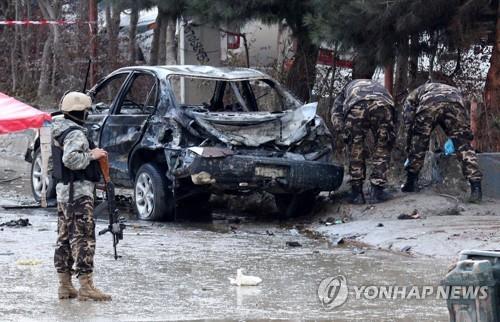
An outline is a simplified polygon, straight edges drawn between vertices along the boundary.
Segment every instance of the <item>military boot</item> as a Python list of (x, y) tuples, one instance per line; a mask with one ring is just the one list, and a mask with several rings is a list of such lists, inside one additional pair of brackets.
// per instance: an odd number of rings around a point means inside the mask
[(92, 274), (83, 274), (79, 276), (79, 281), (81, 286), (78, 293), (78, 300), (83, 301), (90, 299), (97, 301), (107, 301), (111, 300), (111, 296), (104, 293), (95, 287), (93, 283)]
[(404, 192), (416, 192), (417, 190), (417, 188), (418, 174), (410, 173), (412, 172), (407, 172), (407, 176), (406, 181), (401, 187), (401, 191)]
[(354, 204), (364, 204), (366, 203), (365, 198), (363, 192), (363, 187), (362, 183), (352, 183), (351, 186), (351, 193), (349, 197), (349, 203)]
[(471, 193), (469, 200), (470, 203), (480, 203), (482, 200), (482, 192), (481, 181), (470, 181)]
[(72, 284), (71, 278), (71, 274), (69, 273), (58, 273), (59, 282), (58, 295), (59, 299), (64, 299), (75, 298), (78, 296), (78, 292), (74, 287)]
[(371, 186), (370, 193), (370, 202), (373, 203), (379, 203), (384, 202), (389, 200), (393, 197), (391, 194), (384, 190), (384, 187), (372, 184)]

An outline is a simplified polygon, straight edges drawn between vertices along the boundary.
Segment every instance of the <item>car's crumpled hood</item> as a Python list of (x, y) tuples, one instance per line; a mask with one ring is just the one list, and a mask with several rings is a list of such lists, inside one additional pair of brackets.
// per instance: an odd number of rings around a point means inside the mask
[(317, 103), (308, 103), (296, 109), (278, 113), (260, 112), (197, 112), (193, 111), (190, 113), (198, 124), (207, 131), (221, 141), (233, 145), (243, 145), (252, 147), (256, 147), (269, 142), (273, 142), (279, 145), (290, 145), (302, 139), (307, 133), (308, 123), (316, 118)]

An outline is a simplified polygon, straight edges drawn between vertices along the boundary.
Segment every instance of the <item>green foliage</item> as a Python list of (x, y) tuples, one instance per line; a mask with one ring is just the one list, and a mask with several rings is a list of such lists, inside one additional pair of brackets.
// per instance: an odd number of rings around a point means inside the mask
[(433, 50), (431, 47), (435, 46), (429, 38), (432, 35), (439, 35), (438, 41), (450, 47), (466, 46), (467, 35), (473, 32), (478, 26), (476, 20), (484, 13), (484, 9), (490, 4), (492, 0), (361, 0), (315, 0), (314, 4), (318, 9), (308, 14), (305, 20), (312, 30), (312, 38), (317, 42), (341, 43), (344, 50), (353, 49), (366, 55), (375, 57), (377, 62), (382, 65), (392, 61), (398, 52), (404, 50), (411, 37), (420, 41), (412, 46), (420, 55)]
[(259, 19), (265, 23), (274, 23), (285, 20), (294, 33), (298, 33), (305, 32), (305, 25), (303, 19), (309, 13), (313, 13), (316, 8), (313, 0), (291, 0), (287, 1), (277, 0), (191, 0), (189, 3), (189, 12), (194, 15), (211, 22), (220, 23), (228, 23), (237, 22), (242, 23), (254, 19)]

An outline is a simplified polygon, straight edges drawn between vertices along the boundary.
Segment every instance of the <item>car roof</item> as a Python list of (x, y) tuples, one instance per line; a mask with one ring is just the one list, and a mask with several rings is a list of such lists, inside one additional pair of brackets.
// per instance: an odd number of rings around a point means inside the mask
[(163, 66), (134, 66), (121, 68), (115, 72), (126, 71), (143, 70), (155, 72), (160, 77), (164, 76), (167, 77), (171, 75), (176, 75), (203, 78), (227, 80), (261, 79), (263, 78), (270, 79), (270, 76), (255, 69), (236, 67), (218, 67), (199, 65), (167, 65)]

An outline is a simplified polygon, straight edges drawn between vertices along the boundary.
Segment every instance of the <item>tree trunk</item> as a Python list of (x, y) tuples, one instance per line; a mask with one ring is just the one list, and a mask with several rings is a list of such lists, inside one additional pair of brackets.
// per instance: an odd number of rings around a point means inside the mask
[(477, 142), (482, 151), (495, 152), (500, 152), (500, 2), (497, 9), (496, 30), (495, 41), (490, 61), (490, 67), (488, 71), (485, 87), (484, 97), (485, 103), (485, 109), (486, 123), (487, 127), (485, 140), (480, 140), (483, 142)]
[(406, 96), (402, 94), (406, 91), (408, 84), (408, 39), (404, 39), (399, 46), (398, 55), (396, 59), (396, 69), (395, 84), (394, 97), (397, 104), (402, 101)]
[(39, 99), (46, 96), (49, 92), (50, 74), (50, 64), (52, 53), (52, 49), (53, 35), (49, 34), (48, 38), (46, 40), (43, 48), (43, 52), (41, 60), (41, 69), (38, 88), (37, 92), (37, 96)]
[[(14, 28), (14, 42), (10, 52), (11, 64), (11, 70), (12, 86), (11, 91), (15, 94), (17, 90), (17, 76), (18, 72), (17, 65), (18, 60), (17, 57), (17, 51), (19, 35), (19, 27), (17, 24)], [(19, 21), (19, 6), (18, 1), (15, 1), (15, 19)]]
[(110, 65), (112, 70), (118, 69), (119, 53), (119, 39), (118, 37), (120, 21), (120, 13), (121, 11), (120, 4), (115, 2), (106, 6), (105, 12), (107, 28), (108, 40), (108, 61)]
[(360, 48), (354, 57), (353, 62), (352, 79), (371, 79), (374, 73), (377, 66), (373, 55), (369, 54), (368, 50)]
[(150, 53), (150, 60), (149, 65), (158, 65), (159, 44), (160, 36), (160, 30), (162, 21), (161, 20), (161, 15), (159, 10), (158, 13), (155, 24), (155, 28), (153, 32), (153, 36)]
[(419, 84), (417, 83), (418, 69), (418, 61), (419, 55), (418, 46), (419, 38), (418, 34), (416, 35), (412, 35), (410, 39), (411, 43), (410, 42), (409, 65), (409, 78), (408, 83), (410, 90), (416, 88)]
[[(29, 90), (29, 86), (27, 85), (27, 81), (32, 78), (30, 67), (30, 51), (32, 44), (32, 29), (30, 28), (23, 31), (21, 46), (22, 59), (24, 71), (23, 70), (21, 82), (23, 89), (23, 91), (27, 89)], [(26, 18), (31, 21), (31, 3), (26, 6)]]
[(177, 63), (177, 49), (175, 36), (176, 30), (176, 17), (170, 16), (167, 18), (166, 35), (166, 64), (169, 65), (176, 65)]
[(139, 10), (137, 5), (134, 1), (132, 8), (130, 16), (129, 37), (128, 52), (129, 50), (129, 63), (130, 65), (134, 65), (137, 59), (136, 46), (136, 41), (137, 27), (139, 16)]
[(306, 31), (305, 31), (295, 33), (295, 38), (297, 45), (293, 63), (291, 68), (287, 75), (286, 82), (287, 87), (301, 100), (304, 102), (308, 102), (311, 97), (312, 90), (315, 83), (316, 69), (316, 63), (319, 49), (310, 39)]
[(165, 64), (166, 54), (166, 43), (167, 31), (168, 15), (165, 13), (160, 11), (161, 13), (161, 22), (159, 38), (159, 42), (158, 47), (159, 45), (158, 60), (158, 65), (163, 65)]
[[(57, 70), (60, 66), (58, 60), (60, 50), (60, 32), (57, 25), (51, 25), (51, 32), (52, 48), (50, 48), (46, 51), (46, 46), (51, 46), (51, 44), (46, 42), (44, 46), (44, 50), (41, 63), (47, 66), (42, 66), (42, 74), (40, 77), (40, 82), (38, 94), (38, 98), (45, 96), (51, 92), (51, 88), (54, 89), (56, 85), (57, 77)], [(59, 17), (61, 5), (60, 1), (39, 0), (38, 3), (44, 18), (48, 20), (57, 20)], [(49, 68), (51, 64), (49, 62), (52, 57), (52, 69)], [(44, 79), (44, 83), (42, 86), (42, 76)], [(50, 57), (45, 56), (46, 52), (49, 56)]]

